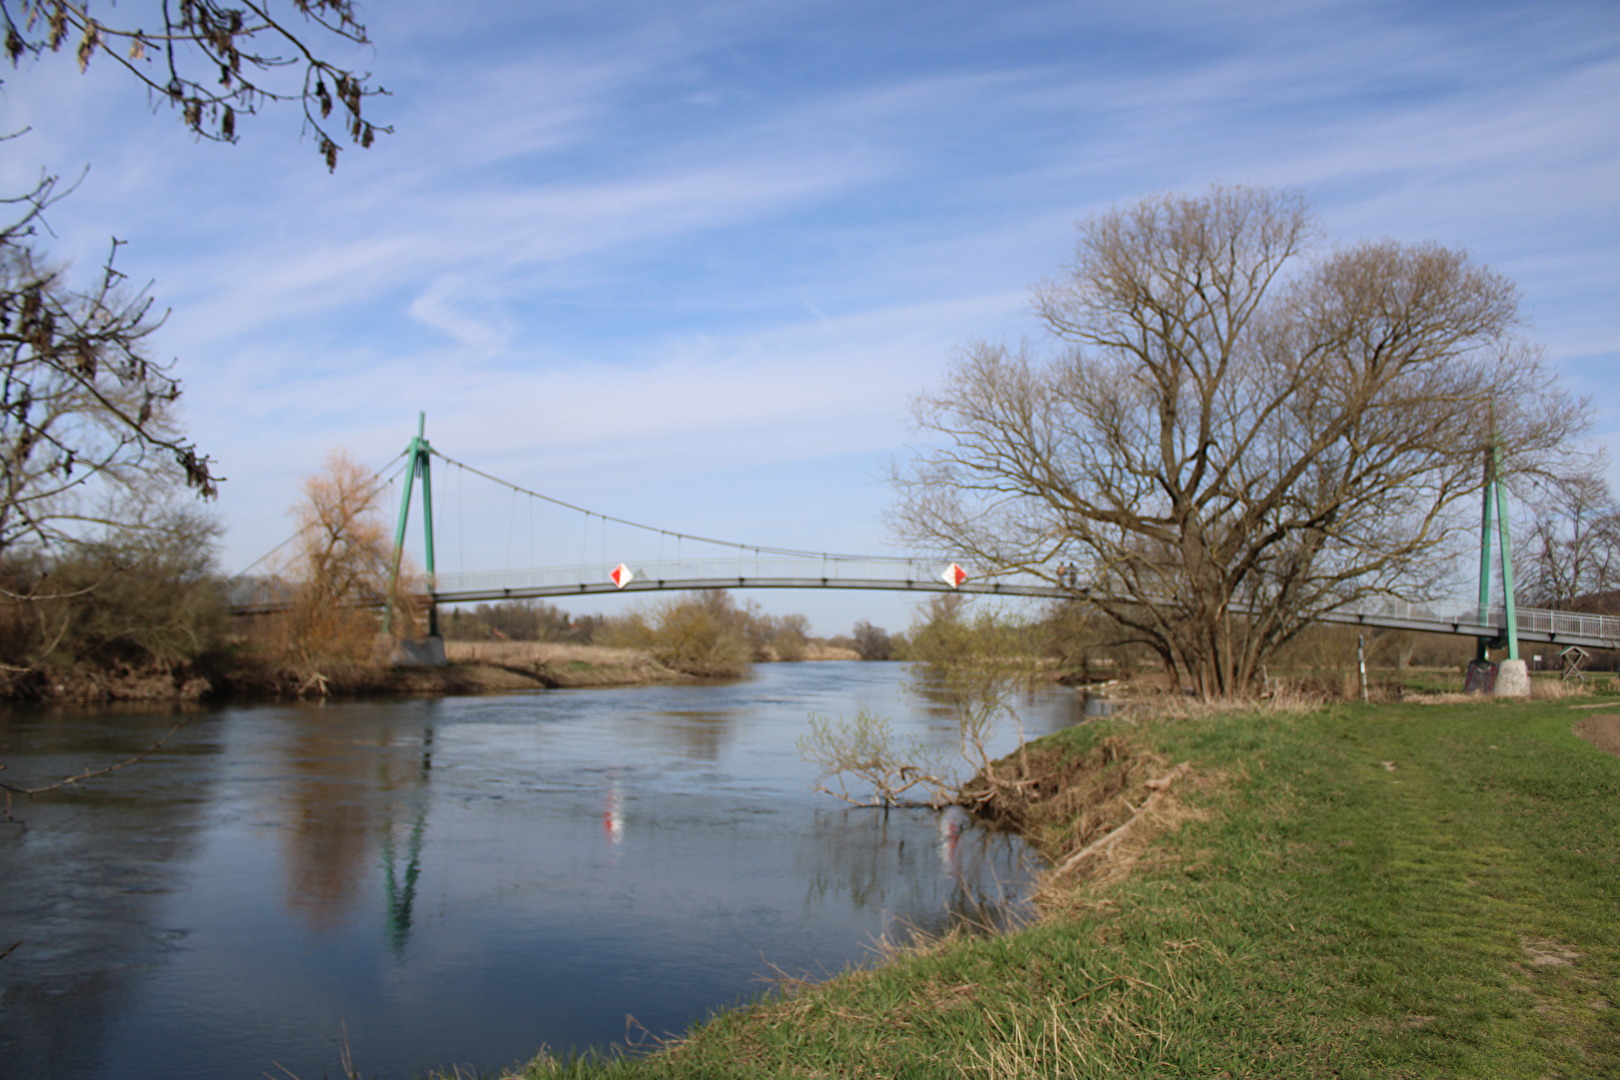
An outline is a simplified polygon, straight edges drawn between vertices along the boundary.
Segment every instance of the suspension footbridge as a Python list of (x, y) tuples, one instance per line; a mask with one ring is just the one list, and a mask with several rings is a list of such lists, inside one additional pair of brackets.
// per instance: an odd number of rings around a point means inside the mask
[[(433, 449), (419, 433), (404, 453), (378, 474), (380, 479), (403, 484), (395, 547), (404, 542), (414, 486), (421, 483), (426, 585), (421, 598), (431, 609), (438, 605), (708, 589), (831, 589), (970, 594), (1052, 599), (1084, 599), (1085, 587), (1061, 584), (1056, 573), (963, 567), (944, 559), (839, 554), (733, 542), (642, 524), (580, 507), (494, 476)], [(533, 509), (602, 526), (598, 558), (518, 569), (440, 570), (436, 562), (430, 461), (435, 458), (455, 477), (475, 478), (511, 494), (514, 509), (507, 528), (509, 536), (520, 531), (515, 507), (522, 499), (530, 509), (526, 530), (533, 556), (538, 531), (561, 536), (575, 530), (551, 524), (537, 527)], [(1461, 635), (1484, 640), (1506, 639), (1511, 625), (1519, 642), (1620, 650), (1620, 617), (1489, 604), (1483, 592), (1479, 599), (1414, 602), (1381, 597), (1348, 603), (1317, 617), (1327, 623)], [(288, 605), (290, 585), (272, 576), (252, 579), (240, 575), (232, 584), (231, 608), (241, 615), (279, 611)], [(709, 552), (702, 558), (611, 556), (606, 534), (609, 525), (619, 532)], [(520, 545), (508, 544), (508, 560)]]

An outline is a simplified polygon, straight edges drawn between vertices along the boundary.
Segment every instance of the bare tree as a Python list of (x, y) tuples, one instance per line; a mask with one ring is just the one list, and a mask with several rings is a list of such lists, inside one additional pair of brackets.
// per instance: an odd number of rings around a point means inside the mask
[(800, 757), (820, 770), (813, 789), (859, 807), (942, 807), (956, 802), (959, 783), (947, 754), (915, 737), (896, 737), (889, 719), (862, 708), (852, 720), (810, 713), (807, 731), (797, 742)]
[(46, 265), (28, 245), (19, 241), (16, 228), (0, 232), (0, 555), (23, 543), (46, 547), (74, 539), (85, 526), (103, 524), (91, 506), (109, 488), (126, 491), (167, 468), (200, 494), (212, 497), (217, 483), (209, 460), (178, 433), (171, 414), (181, 389), (167, 366), (145, 356), (144, 341), (156, 328), (149, 296), (126, 289), (110, 258), (95, 283), (83, 291), (70, 288), (59, 268)]
[(961, 594), (940, 594), (921, 605), (909, 636), (911, 660), (918, 662), (911, 689), (946, 704), (957, 720), (959, 756), (991, 790), (1002, 782), (989, 746), (1004, 722), (1015, 727), (1020, 768), (1026, 766), (1023, 722), (1017, 705), (1044, 666), (1035, 628), (1021, 618), (993, 610), (981, 610), (970, 614)]
[[(921, 605), (910, 636), (910, 655), (918, 664), (908, 690), (943, 707), (956, 721), (956, 744), (950, 751), (917, 738), (896, 738), (888, 719), (862, 709), (852, 721), (811, 714), (808, 734), (798, 741), (801, 757), (820, 768), (815, 789), (860, 806), (981, 806), (1003, 793), (1019, 790), (1032, 783), (1019, 704), (1043, 665), (1037, 654), (1034, 628), (1020, 619), (988, 610), (969, 615), (960, 594), (942, 594)], [(990, 748), (1007, 722), (1016, 730), (1016, 758), (997, 762)], [(955, 766), (958, 762), (971, 770), (971, 782), (964, 786)]]
[[(128, 489), (153, 478), (182, 483), (209, 498), (219, 482), (209, 459), (179, 432), (172, 410), (182, 390), (169, 365), (147, 355), (148, 340), (163, 322), (146, 290), (130, 289), (115, 264), (119, 241), (90, 283), (76, 286), (36, 243), (46, 211), (62, 195), (57, 178), (44, 174), (31, 190), (0, 198), (0, 560), (36, 559), (52, 549), (79, 544), (109, 523), (87, 507), (117, 504)], [(298, 102), (321, 156), (334, 167), (340, 137), (368, 147), (380, 130), (362, 115), (365, 100), (382, 92), (364, 75), (322, 50), (369, 45), (350, 0), (162, 0), (95, 6), (91, 0), (0, 0), (0, 28), (13, 70), (71, 49), (81, 70), (98, 57), (123, 68), (201, 137), (235, 142), (238, 119), (271, 102)], [(0, 133), (0, 143), (9, 143), (22, 133)], [(12, 601), (30, 598), (8, 586)]]
[(1539, 486), (1530, 503), (1534, 516), (1518, 559), (1520, 570), (1519, 590), (1525, 602), (1538, 606), (1572, 610), (1605, 610), (1615, 604), (1620, 586), (1620, 506), (1605, 480), (1588, 472), (1555, 477)]
[(853, 629), (853, 638), (857, 652), (863, 661), (886, 661), (893, 658), (893, 642), (891, 636), (885, 629), (876, 626), (865, 620), (856, 623)]
[[(171, 414), (181, 391), (168, 366), (147, 356), (146, 340), (161, 321), (150, 316), (151, 298), (125, 286), (111, 255), (89, 288), (70, 287), (61, 269), (48, 264), (29, 243), (36, 221), (53, 196), (54, 184), (47, 178), (23, 197), (0, 202), (17, 216), (0, 229), (0, 624), (0, 663), (8, 692), (34, 683), (41, 664), (56, 652), (68, 627), (65, 610), (81, 603), (126, 560), (106, 561), (109, 538), (129, 553), (128, 537), (164, 535), (168, 531), (133, 512), (167, 491), (189, 488), (209, 498), (218, 484), (210, 462), (179, 431)], [(206, 545), (191, 549), (200, 566), (206, 564)], [(99, 563), (102, 571), (82, 572)]]
[(1584, 423), (1585, 407), (1553, 388), (1535, 350), (1517, 336), (1517, 293), (1509, 280), (1442, 246), (1370, 241), (1310, 258), (1319, 231), (1304, 198), (1288, 192), (1219, 187), (1200, 197), (1157, 196), (1084, 222), (1068, 273), (1036, 291), (1035, 312), (1061, 348), (1044, 358), (1030, 345), (975, 344), (958, 356), (942, 387), (915, 402), (917, 421), (939, 441), (899, 475), (898, 532), (994, 571), (1033, 571), (1093, 602), (1133, 637), (1156, 651), (1173, 680), (1211, 698), (1251, 693), (1269, 656), (1317, 615), (1376, 594), (1422, 597), (1436, 590), (1454, 537), (1471, 527), (1459, 510), (1482, 486), (1481, 453), (1493, 430), (1509, 469), (1542, 468)]

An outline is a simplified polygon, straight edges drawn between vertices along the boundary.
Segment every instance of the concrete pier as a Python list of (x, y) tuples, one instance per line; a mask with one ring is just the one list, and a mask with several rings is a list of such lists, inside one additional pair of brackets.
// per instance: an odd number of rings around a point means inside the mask
[(1498, 663), (1498, 669), (1494, 691), (1495, 696), (1514, 697), (1529, 697), (1531, 689), (1527, 663), (1521, 659), (1504, 659)]

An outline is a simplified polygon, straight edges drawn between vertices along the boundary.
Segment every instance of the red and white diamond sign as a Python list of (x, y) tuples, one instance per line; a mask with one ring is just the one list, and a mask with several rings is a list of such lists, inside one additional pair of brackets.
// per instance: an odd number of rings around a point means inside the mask
[(610, 578), (617, 588), (622, 589), (635, 577), (634, 571), (624, 564), (621, 563), (610, 572)]
[(953, 588), (957, 588), (969, 578), (967, 574), (957, 563), (953, 563), (939, 575), (945, 583)]

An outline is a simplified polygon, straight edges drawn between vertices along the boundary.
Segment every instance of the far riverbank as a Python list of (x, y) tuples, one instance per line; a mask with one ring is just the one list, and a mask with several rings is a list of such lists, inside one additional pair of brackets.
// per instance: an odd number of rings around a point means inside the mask
[[(286, 700), (384, 695), (460, 695), (546, 689), (633, 686), (692, 683), (747, 674), (747, 663), (725, 672), (691, 673), (659, 661), (648, 650), (580, 644), (513, 641), (446, 641), (447, 664), (441, 667), (397, 666), (375, 663), (337, 662), (306, 669), (248, 654), (204, 658), (198, 662), (94, 667), (79, 665), (59, 670), (46, 667), (12, 681), (9, 696), (14, 701), (71, 704), (151, 703), (190, 704), (224, 701)], [(810, 643), (792, 661), (858, 661), (856, 651)], [(768, 651), (755, 662), (787, 662)]]

